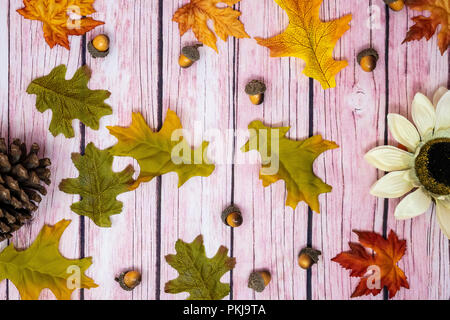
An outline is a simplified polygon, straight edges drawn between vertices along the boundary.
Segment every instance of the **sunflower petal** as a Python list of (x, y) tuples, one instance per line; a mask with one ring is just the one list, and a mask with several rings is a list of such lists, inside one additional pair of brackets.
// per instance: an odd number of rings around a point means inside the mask
[(435, 106), (437, 105), (439, 101), (442, 97), (448, 90), (446, 87), (440, 87), (435, 93), (433, 99), (433, 105)]
[(441, 98), (438, 103), (436, 109), (436, 119), (435, 132), (442, 130), (449, 129), (450, 127), (450, 91), (447, 91)]
[(368, 152), (364, 157), (370, 164), (381, 170), (388, 171), (396, 171), (410, 169), (413, 158), (413, 154), (391, 146), (381, 146), (373, 149)]
[(414, 152), (420, 142), (420, 137), (418, 132), (414, 125), (408, 120), (404, 117), (398, 114), (389, 114), (387, 118), (388, 120), (388, 124), (389, 130), (395, 140), (406, 147), (409, 151)]
[(413, 218), (422, 214), (427, 211), (431, 204), (432, 200), (430, 196), (424, 193), (420, 188), (408, 195), (398, 204), (395, 210), (394, 215), (396, 219), (401, 220)]
[(420, 93), (417, 93), (414, 98), (412, 105), (412, 117), (415, 124), (422, 138), (425, 138), (432, 133), (435, 125), (436, 118), (436, 114), (435, 109), (433, 105), (429, 99), (424, 95)]
[(397, 198), (402, 196), (413, 189), (413, 184), (404, 178), (405, 174), (405, 171), (395, 171), (387, 174), (376, 182), (371, 188), (370, 193), (375, 196), (382, 198)]

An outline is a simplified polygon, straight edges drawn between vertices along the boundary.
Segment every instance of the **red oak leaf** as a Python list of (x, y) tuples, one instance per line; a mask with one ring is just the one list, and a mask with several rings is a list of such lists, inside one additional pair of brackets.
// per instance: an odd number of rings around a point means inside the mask
[(411, 26), (403, 43), (415, 40), (419, 40), (425, 37), (428, 40), (435, 34), (439, 25), (441, 25), (438, 35), (438, 45), (443, 56), (450, 44), (450, 6), (448, 0), (407, 0), (406, 5), (411, 9), (418, 11), (429, 11), (431, 16), (427, 17), (422, 15), (411, 18), (415, 24)]
[[(406, 250), (406, 240), (399, 240), (394, 231), (391, 231), (387, 239), (373, 232), (365, 232), (353, 231), (358, 235), (360, 244), (349, 242), (350, 251), (342, 252), (332, 259), (332, 261), (339, 263), (342, 267), (351, 271), (350, 276), (362, 278), (351, 296), (352, 298), (371, 294), (375, 296), (381, 292), (382, 288), (386, 286), (389, 292), (389, 298), (393, 298), (401, 287), (409, 289), (407, 278), (404, 273), (397, 265), (403, 256)], [(374, 254), (369, 253), (366, 248), (372, 249)]]

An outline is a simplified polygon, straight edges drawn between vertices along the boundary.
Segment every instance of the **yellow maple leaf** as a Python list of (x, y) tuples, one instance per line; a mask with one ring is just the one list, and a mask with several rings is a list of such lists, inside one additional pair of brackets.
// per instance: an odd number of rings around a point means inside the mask
[[(218, 50), (216, 45), (217, 39), (215, 35), (210, 29), (207, 24), (208, 20), (212, 20), (214, 24), (214, 29), (216, 33), (223, 41), (227, 41), (227, 36), (233, 36), (237, 38), (250, 38), (246, 32), (243, 24), (238, 19), (241, 13), (230, 7), (242, 0), (191, 0), (190, 2), (177, 10), (173, 17), (173, 21), (179, 23), (179, 29), (182, 37), (189, 29), (192, 29), (197, 39), (204, 44), (212, 48), (218, 53)], [(216, 6), (220, 3), (225, 3), (229, 7), (221, 8)]]
[(344, 68), (348, 65), (348, 61), (336, 61), (333, 57), (333, 51), (336, 44), (340, 37), (350, 28), (349, 23), (352, 19), (352, 15), (347, 15), (339, 19), (326, 22), (322, 22), (319, 17), (320, 7), (324, 0), (274, 0), (288, 15), (290, 21), (286, 30), (282, 33), (269, 39), (255, 38), (259, 45), (267, 47), (271, 50), (271, 57), (285, 57), (289, 56), (302, 59), (307, 63), (303, 72), (306, 76), (317, 79), (325, 90), (336, 86), (335, 76)]
[(8, 279), (15, 285), (19, 292), (22, 300), (37, 300), (42, 290), (48, 287), (59, 300), (69, 300), (73, 291), (78, 288), (94, 288), (99, 286), (90, 278), (83, 273), (91, 266), (92, 262), (92, 258), (87, 258), (72, 260), (67, 259), (62, 256), (58, 249), (61, 236), (67, 227), (72, 222), (69, 220), (63, 220), (52, 226), (45, 225), (31, 246), (25, 250), (17, 250), (12, 243), (0, 253), (0, 281)]
[(332, 187), (326, 184), (313, 173), (313, 164), (319, 155), (325, 151), (338, 148), (337, 144), (331, 141), (323, 140), (321, 136), (317, 135), (302, 141), (297, 141), (286, 138), (286, 134), (291, 129), (287, 127), (271, 128), (266, 126), (260, 121), (254, 121), (248, 125), (250, 136), (249, 140), (241, 149), (244, 153), (253, 150), (260, 152), (262, 163), (262, 168), (260, 172), (260, 178), (265, 188), (279, 180), (284, 180), (288, 194), (287, 193), (286, 205), (295, 209), (300, 201), (304, 201), (310, 206), (313, 211), (320, 213), (320, 209), (318, 196), (323, 193), (331, 192)]
[(214, 171), (215, 167), (206, 156), (207, 149), (209, 142), (204, 141), (201, 147), (194, 150), (190, 147), (184, 138), (179, 136), (182, 126), (180, 120), (174, 111), (168, 110), (165, 122), (162, 128), (159, 132), (155, 133), (149, 128), (143, 117), (140, 113), (133, 113), (131, 126), (128, 128), (116, 127), (107, 127), (112, 135), (118, 139), (118, 143), (109, 149), (112, 155), (119, 156), (132, 157), (138, 161), (140, 168), (140, 174), (138, 178), (129, 190), (135, 190), (141, 183), (150, 181), (155, 177), (171, 172), (177, 172), (179, 179), (179, 187), (181, 187), (186, 181), (195, 176), (199, 176), (208, 177)]
[[(96, 12), (93, 6), (94, 0), (23, 0), (24, 8), (18, 9), (17, 12), (27, 19), (34, 20), (39, 20), (43, 22), (43, 27), (44, 37), (49, 46), (52, 48), (56, 45), (61, 45), (70, 51), (70, 46), (68, 38), (69, 35), (82, 35), (100, 25), (104, 25), (104, 22), (98, 21), (86, 16)], [(71, 14), (81, 17), (76, 19), (72, 19)]]

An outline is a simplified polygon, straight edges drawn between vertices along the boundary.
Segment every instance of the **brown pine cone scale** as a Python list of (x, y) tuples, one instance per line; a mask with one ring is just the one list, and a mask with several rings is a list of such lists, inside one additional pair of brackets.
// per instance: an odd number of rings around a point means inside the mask
[(10, 146), (8, 150), (5, 139), (1, 138), (0, 141), (0, 242), (12, 237), (12, 233), (18, 230), (32, 218), (32, 213), (38, 209), (38, 204), (42, 201), (42, 197), (48, 193), (45, 187), (42, 183), (49, 185), (51, 183), (50, 178), (51, 174), (49, 168), (51, 161), (47, 158), (39, 159), (38, 155), (39, 147), (36, 143), (32, 145), (28, 154), (26, 145), (16, 138)]

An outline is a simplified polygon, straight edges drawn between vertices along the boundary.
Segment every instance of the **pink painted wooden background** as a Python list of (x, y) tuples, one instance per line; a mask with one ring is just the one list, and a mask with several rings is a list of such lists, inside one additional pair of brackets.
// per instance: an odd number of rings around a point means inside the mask
[[(412, 221), (398, 222), (393, 219), (393, 209), (398, 202), (373, 198), (368, 192), (372, 183), (382, 175), (364, 161), (363, 156), (370, 148), (385, 143), (386, 113), (395, 111), (410, 117), (412, 97), (418, 91), (431, 95), (440, 86), (447, 86), (449, 79), (449, 56), (441, 56), (436, 46), (436, 36), (428, 42), (401, 43), (415, 13), (407, 10), (397, 13), (387, 10), (382, 0), (324, 0), (320, 16), (326, 20), (353, 13), (352, 27), (337, 44), (335, 58), (348, 60), (350, 65), (337, 76), (337, 88), (323, 91), (318, 83), (300, 74), (305, 64), (298, 59), (270, 59), (268, 50), (251, 39), (218, 41), (220, 54), (203, 47), (201, 60), (188, 70), (181, 70), (176, 61), (182, 47), (196, 41), (191, 32), (180, 38), (177, 24), (171, 21), (172, 14), (188, 0), (97, 0), (95, 17), (107, 23), (83, 37), (71, 37), (71, 51), (61, 48), (50, 49), (43, 40), (41, 22), (25, 20), (15, 11), (23, 5), (21, 0), (0, 1), (0, 129), (2, 137), (23, 139), (28, 143), (39, 142), (46, 156), (53, 159), (52, 184), (33, 221), (14, 236), (12, 242), (24, 248), (32, 242), (44, 223), (53, 224), (64, 218), (73, 220), (62, 239), (61, 250), (68, 259), (92, 255), (94, 263), (87, 273), (99, 284), (99, 288), (73, 293), (73, 299), (184, 299), (187, 295), (167, 295), (163, 290), (165, 282), (176, 277), (176, 272), (165, 263), (164, 256), (174, 252), (175, 241), (180, 238), (190, 242), (199, 234), (203, 234), (208, 255), (212, 256), (220, 245), (226, 245), (237, 260), (236, 268), (222, 279), (232, 284), (231, 299), (348, 299), (358, 281), (329, 259), (348, 247), (348, 241), (355, 241), (352, 229), (369, 230), (385, 233), (392, 229), (408, 243), (407, 253), (400, 264), (407, 274), (411, 289), (400, 291), (394, 299), (450, 299), (450, 268), (449, 241), (439, 230), (434, 213), (430, 212)], [(176, 111), (186, 129), (203, 128), (197, 137), (187, 137), (194, 145), (203, 140), (215, 141), (208, 129), (217, 129), (224, 135), (246, 129), (249, 122), (258, 118), (271, 125), (291, 126), (289, 137), (299, 140), (318, 133), (340, 145), (340, 149), (325, 153), (316, 163), (316, 173), (334, 187), (333, 192), (320, 197), (322, 214), (312, 214), (303, 203), (294, 211), (284, 205), (286, 194), (283, 181), (264, 189), (258, 178), (259, 165), (234, 165), (222, 161), (210, 178), (193, 178), (178, 190), (176, 174), (168, 174), (118, 198), (125, 203), (123, 213), (113, 217), (112, 229), (100, 229), (89, 220), (72, 213), (69, 207), (78, 198), (60, 192), (57, 187), (62, 178), (78, 176), (69, 155), (82, 150), (89, 141), (104, 149), (116, 142), (105, 129), (106, 125), (129, 126), (132, 111), (140, 111), (154, 129), (160, 128), (168, 107)], [(55, 138), (47, 131), (52, 113), (40, 114), (34, 107), (35, 98), (25, 93), (29, 82), (61, 64), (68, 65), (68, 78), (85, 62), (92, 70), (91, 89), (109, 89), (113, 94), (108, 101), (115, 113), (102, 119), (100, 131), (87, 130), (75, 120), (76, 137), (67, 141), (62, 135)], [(283, 31), (288, 22), (287, 15), (271, 0), (243, 0), (235, 7), (240, 10), (247, 32), (252, 36), (268, 37)], [(98, 33), (106, 33), (112, 39), (111, 54), (104, 60), (92, 59), (83, 47)], [(251, 105), (244, 91), (245, 84), (253, 78), (264, 79), (268, 87), (265, 103), (260, 108)], [(143, 283), (132, 292), (122, 291), (113, 279), (119, 272), (135, 267), (143, 272)], [(257, 294), (247, 288), (248, 274), (255, 269), (269, 269), (274, 280), (263, 293)], [(297, 266), (296, 255), (307, 244), (323, 251), (320, 262), (308, 273)], [(220, 222), (220, 211), (233, 202), (243, 210), (244, 225), (233, 231)], [(370, 45), (380, 53), (379, 65), (373, 73), (363, 73), (356, 61), (357, 53)], [(222, 146), (225, 155), (238, 157), (243, 142), (229, 137)], [(17, 290), (9, 281), (0, 282), (0, 299), (20, 299)], [(133, 160), (129, 159), (116, 159), (115, 170), (122, 169)], [(44, 289), (41, 299), (55, 299), (50, 291)]]

